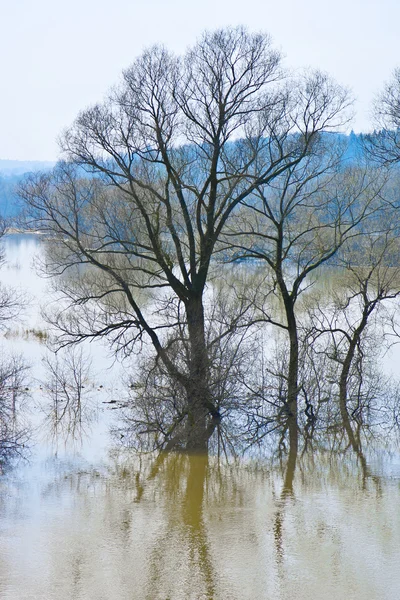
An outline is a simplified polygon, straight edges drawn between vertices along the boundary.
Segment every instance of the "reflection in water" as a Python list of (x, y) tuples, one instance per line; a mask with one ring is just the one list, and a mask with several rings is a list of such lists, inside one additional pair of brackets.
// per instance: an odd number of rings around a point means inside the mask
[[(0, 476), (13, 464), (14, 460), (27, 455), (27, 446), (31, 433), (27, 413), (28, 398), (26, 393), (28, 364), (20, 354), (12, 349), (1, 344), (0, 349)], [(0, 330), (3, 335), (15, 324), (24, 308), (27, 298), (24, 291), (15, 287), (16, 278), (15, 271), (21, 269), (20, 263), (18, 268), (9, 269), (10, 265), (3, 261), (4, 246), (0, 243), (0, 264), (1, 268), (0, 285)], [(10, 253), (5, 252), (7, 259)], [(12, 245), (12, 240), (8, 240)]]
[(294, 497), (293, 487), (294, 477), (297, 462), (298, 448), (297, 444), (295, 444), (290, 446), (283, 480), (283, 484), (279, 502), (277, 503), (278, 507), (276, 513), (274, 525), (274, 533), (276, 549), (278, 571), (280, 576), (282, 577), (281, 568), (284, 554), (282, 534), (284, 514), (285, 514), (285, 506), (288, 501)]
[[(90, 433), (94, 439), (99, 437), (95, 429), (102, 430), (103, 435), (111, 419), (102, 417), (102, 425), (96, 422), (112, 391), (117, 397), (121, 396), (121, 369), (101, 344), (84, 344), (77, 349), (65, 348), (54, 354), (48, 350), (52, 345), (52, 334), (42, 316), (41, 308), (44, 304), (48, 308), (58, 300), (51, 292), (49, 280), (38, 275), (37, 269), (44, 257), (44, 249), (40, 235), (12, 234), (2, 238), (6, 260), (1, 272), (1, 282), (27, 299), (20, 321), (10, 322), (1, 342), (2, 352), (7, 358), (13, 355), (22, 357), (19, 361), (14, 361), (14, 372), (8, 365), (11, 361), (3, 361), (0, 351), (0, 368), (3, 362), (15, 381), (10, 383), (11, 377), (6, 381), (6, 391), (10, 400), (5, 403), (3, 368), (0, 369), (0, 463), (2, 452), (2, 441), (5, 437), (3, 423), (7, 425), (7, 439), (10, 440), (9, 430), (11, 426), (18, 435), (13, 435), (15, 454), (25, 454), (27, 443), (36, 447), (34, 451), (47, 456), (73, 440), (76, 447), (85, 441), (86, 435)], [(9, 413), (17, 406), (19, 421), (17, 430), (8, 414), (2, 419), (6, 408)], [(26, 366), (30, 367), (28, 381), (19, 376)], [(14, 403), (15, 390), (17, 390), (21, 402)], [(28, 424), (33, 436), (28, 441)], [(26, 412), (21, 411), (22, 399)], [(114, 372), (108, 371), (112, 363)], [(91, 370), (91, 359), (95, 366)], [(102, 446), (109, 441), (103, 439)], [(96, 446), (97, 440), (91, 445)]]
[[(90, 463), (79, 454), (61, 456), (23, 467), (0, 479), (0, 597), (4, 600), (71, 600), (120, 600), (247, 599), (300, 600), (308, 598), (395, 600), (399, 590), (400, 522), (397, 515), (400, 498), (400, 464), (396, 455), (385, 457), (366, 448), (360, 424), (338, 421), (337, 438), (328, 437), (311, 421), (304, 431), (317, 430), (299, 453), (294, 443), (276, 465), (273, 460), (249, 460), (225, 464), (211, 457), (175, 454), (153, 457), (124, 454), (102, 461), (95, 430), (90, 444)], [(59, 433), (63, 426), (75, 438), (94, 415), (83, 397), (90, 392), (99, 394), (104, 385), (88, 388), (84, 365), (72, 360), (67, 370), (59, 362), (52, 370), (53, 379), (47, 390), (56, 410), (50, 412)], [(25, 244), (15, 241), (20, 256), (38, 242), (28, 239)], [(39, 354), (39, 344), (32, 339), (28, 344), (33, 354)], [(99, 425), (103, 447), (107, 422)]]
[[(164, 497), (168, 499), (163, 532), (149, 557), (150, 571), (148, 598), (160, 597), (174, 598), (179, 597), (180, 589), (183, 585), (188, 593), (190, 589), (194, 597), (201, 589), (203, 598), (214, 599), (214, 578), (213, 567), (203, 513), (203, 506), (206, 476), (208, 471), (208, 457), (176, 454), (162, 456), (162, 465), (157, 464), (157, 471), (153, 469), (149, 479), (157, 477), (162, 488)], [(180, 570), (175, 561), (183, 549), (185, 553), (179, 558), (179, 562), (186, 565), (188, 577), (184, 582), (171, 576)], [(171, 541), (174, 548), (174, 557), (171, 552)]]
[(55, 443), (61, 440), (65, 443), (69, 441), (81, 441), (84, 436), (90, 434), (90, 426), (98, 413), (93, 397), (94, 388), (90, 385), (91, 375), (91, 360), (86, 356), (81, 348), (68, 347), (56, 352), (48, 352), (43, 359), (45, 370), (45, 376), (41, 386), (41, 394), (45, 400), (41, 407), (45, 417), (45, 425), (48, 429), (49, 434)]
[(164, 455), (156, 459), (124, 455), (116, 456), (110, 466), (97, 469), (54, 460), (47, 464), (48, 472), (32, 485), (9, 481), (7, 494), (0, 492), (0, 597), (5, 600), (44, 598), (51, 600), (80, 599), (113, 600), (248, 599), (301, 600), (308, 598), (394, 600), (399, 585), (398, 562), (400, 547), (400, 524), (397, 514), (400, 492), (399, 479), (386, 477), (384, 469), (400, 469), (396, 463), (378, 464), (379, 455), (372, 455), (366, 478), (357, 455), (327, 453), (301, 456), (287, 455), (283, 468), (270, 461), (252, 461), (223, 464), (205, 456)]

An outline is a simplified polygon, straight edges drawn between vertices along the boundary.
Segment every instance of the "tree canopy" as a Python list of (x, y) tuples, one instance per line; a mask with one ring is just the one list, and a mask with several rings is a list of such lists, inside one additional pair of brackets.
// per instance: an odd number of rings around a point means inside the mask
[[(103, 102), (81, 112), (60, 140), (65, 159), (50, 173), (32, 176), (20, 190), (30, 208), (31, 224), (55, 240), (45, 268), (49, 274), (63, 274), (62, 293), (72, 311), (61, 310), (54, 318), (66, 341), (107, 335), (125, 353), (149, 341), (155, 352), (154, 369), (159, 369), (175, 391), (166, 402), (157, 405), (147, 420), (160, 446), (204, 449), (211, 434), (220, 427), (223, 411), (222, 400), (214, 393), (212, 361), (219, 343), (258, 318), (251, 291), (238, 294), (216, 329), (212, 316), (212, 291), (221, 272), (213, 266), (232, 258), (235, 247), (245, 256), (262, 257), (268, 268), (272, 267), (283, 294), (296, 298), (302, 282), (314, 265), (327, 261), (370, 211), (373, 195), (360, 171), (350, 173), (343, 160), (344, 150), (332, 134), (347, 124), (352, 112), (350, 93), (322, 72), (306, 71), (293, 76), (282, 68), (280, 53), (273, 48), (268, 34), (253, 34), (240, 27), (208, 32), (180, 58), (157, 46), (145, 51), (123, 74), (122, 80)], [(279, 277), (284, 261), (291, 256), (299, 272), (290, 289)]]

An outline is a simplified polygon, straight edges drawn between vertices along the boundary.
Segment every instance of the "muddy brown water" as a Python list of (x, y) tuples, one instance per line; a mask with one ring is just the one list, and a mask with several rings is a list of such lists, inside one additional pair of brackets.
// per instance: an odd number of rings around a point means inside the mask
[(400, 463), (396, 457), (378, 461), (366, 477), (355, 456), (322, 455), (299, 459), (295, 473), (288, 474), (284, 462), (277, 465), (268, 460), (237, 461), (230, 465), (202, 456), (173, 455), (159, 459), (124, 453), (112, 456), (97, 465), (78, 454), (69, 458), (53, 457), (35, 465), (23, 465), (0, 482), (0, 597), (4, 600), (114, 600), (246, 599), (297, 600), (316, 598), (331, 600), (356, 599), (394, 600), (400, 596)]
[[(36, 435), (28, 461), (22, 461), (0, 478), (0, 600), (397, 600), (400, 596), (400, 452), (374, 448), (362, 459), (348, 448), (346, 452), (321, 452), (299, 457), (289, 465), (285, 457), (248, 458), (227, 463), (212, 457), (173, 455), (165, 457), (143, 456), (117, 448), (108, 433), (108, 424), (115, 414), (98, 400), (98, 414), (82, 444), (55, 444), (36, 423)], [(28, 268), (39, 243), (32, 237), (14, 237), (8, 241), (8, 263), (4, 280), (23, 280), (42, 297), (44, 286)], [(38, 358), (43, 349), (38, 341), (15, 336), (3, 342), (24, 353), (40, 369)], [(29, 320), (41, 328), (39, 314), (33, 305)], [(33, 394), (33, 404), (37, 405), (40, 399)]]

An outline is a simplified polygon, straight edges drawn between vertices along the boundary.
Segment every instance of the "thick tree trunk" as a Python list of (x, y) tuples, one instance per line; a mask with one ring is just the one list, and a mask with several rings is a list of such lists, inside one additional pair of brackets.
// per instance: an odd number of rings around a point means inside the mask
[(293, 494), (293, 485), (294, 477), (296, 466), (297, 461), (298, 449), (297, 436), (296, 438), (296, 442), (293, 446), (290, 439), (288, 458), (282, 492), (282, 500), (285, 496), (289, 496)]
[(299, 357), (299, 352), (297, 331), (297, 327), (295, 323), (293, 330), (289, 330), (290, 343), (288, 377), (287, 397), (288, 419), (288, 423), (290, 446), (297, 453), (298, 441), (298, 379)]
[(188, 417), (186, 432), (186, 450), (190, 452), (206, 453), (208, 446), (208, 440), (214, 428), (210, 426), (210, 418), (213, 423), (213, 404), (210, 390), (208, 353), (205, 338), (205, 327), (203, 303), (201, 297), (190, 300), (186, 306), (190, 347), (189, 370), (189, 383), (187, 387)]
[(287, 374), (287, 388), (286, 409), (290, 446), (293, 452), (297, 452), (298, 446), (298, 381), (299, 359), (299, 349), (297, 323), (295, 313), (295, 307), (296, 297), (293, 292), (289, 293), (282, 271), (282, 233), (278, 250), (279, 257), (280, 255), (276, 271), (277, 279), (284, 305), (287, 324), (287, 330), (289, 338), (289, 362)]
[(289, 362), (287, 376), (287, 407), (286, 405), (287, 413), (290, 447), (292, 451), (297, 453), (298, 443), (298, 382), (299, 360), (299, 344), (298, 339), (297, 324), (294, 311), (293, 301), (286, 292), (283, 296), (287, 321), (289, 341)]

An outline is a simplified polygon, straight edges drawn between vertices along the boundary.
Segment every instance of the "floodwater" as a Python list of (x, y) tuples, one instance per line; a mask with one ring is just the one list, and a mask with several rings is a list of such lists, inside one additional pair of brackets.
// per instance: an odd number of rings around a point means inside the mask
[[(365, 449), (365, 456), (346, 448), (340, 452), (327, 449), (301, 456), (252, 458), (228, 463), (212, 457), (175, 455), (163, 456), (140, 456), (117, 447), (107, 431), (118, 413), (104, 403), (105, 393), (115, 392), (111, 371), (105, 376), (106, 351), (93, 348), (95, 365), (91, 391), (97, 411), (80, 443), (56, 443), (32, 408), (32, 418), (36, 424), (29, 460), (23, 460), (0, 478), (0, 599), (5, 600), (304, 600), (397, 600), (400, 596), (400, 455), (397, 450)], [(32, 237), (7, 240), (8, 263), (2, 280), (23, 281), (33, 295), (45, 295), (45, 282), (38, 283), (29, 266), (39, 243)], [(20, 333), (3, 340), (6, 347), (25, 353), (35, 369), (41, 370), (40, 354), (46, 351), (36, 338), (26, 338)], [(41, 401), (41, 389), (32, 378), (32, 405), (38, 407)], [(33, 296), (30, 317), (36, 327), (42, 326)]]

